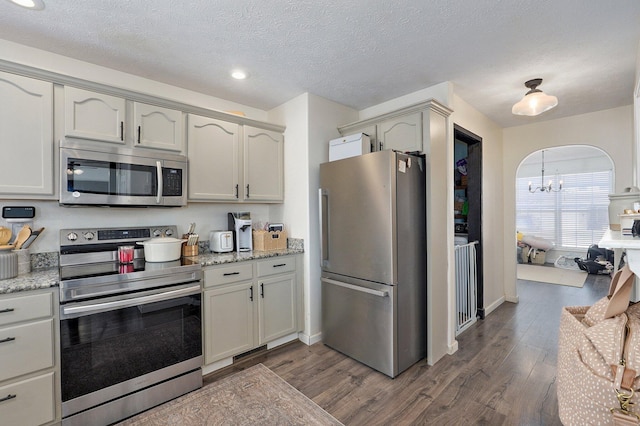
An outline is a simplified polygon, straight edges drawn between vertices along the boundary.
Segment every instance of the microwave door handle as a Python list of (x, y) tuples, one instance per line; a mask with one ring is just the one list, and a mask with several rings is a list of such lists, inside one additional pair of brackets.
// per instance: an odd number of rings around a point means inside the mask
[(162, 166), (162, 162), (160, 161), (156, 161), (157, 176), (157, 180), (158, 184), (157, 186), (156, 203), (160, 205), (161, 201), (163, 191), (163, 187)]

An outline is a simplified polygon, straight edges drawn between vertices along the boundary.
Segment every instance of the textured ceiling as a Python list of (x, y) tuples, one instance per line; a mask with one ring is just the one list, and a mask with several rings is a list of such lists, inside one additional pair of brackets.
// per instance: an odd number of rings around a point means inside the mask
[[(0, 38), (266, 110), (307, 91), (359, 110), (445, 81), (453, 82), (457, 95), (505, 128), (511, 126), (631, 104), (640, 31), (640, 1), (636, 0), (394, 0), (199, 0), (191, 1), (157, 0), (149, 2), (130, 0), (46, 0), (43, 11), (30, 11), (0, 0)], [(512, 116), (510, 107), (525, 94), (524, 80), (543, 77), (542, 90), (558, 97), (560, 106), (535, 118)], [(228, 72), (236, 66), (248, 70), (250, 78), (244, 81), (231, 80)]]

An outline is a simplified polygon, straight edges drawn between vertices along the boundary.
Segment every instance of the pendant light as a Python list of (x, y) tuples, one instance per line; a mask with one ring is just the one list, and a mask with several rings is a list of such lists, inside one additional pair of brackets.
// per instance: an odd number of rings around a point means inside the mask
[(549, 180), (548, 184), (545, 185), (545, 180), (544, 157), (544, 150), (542, 150), (542, 157), (541, 180), (541, 185), (533, 189), (531, 180), (528, 184), (529, 192), (534, 193), (538, 191), (551, 193), (552, 192), (558, 192), (562, 190), (563, 182), (561, 179), (559, 182), (559, 187), (556, 189), (553, 188), (553, 181)]
[(525, 86), (530, 89), (520, 101), (513, 106), (512, 113), (516, 115), (536, 116), (556, 106), (558, 103), (557, 97), (548, 95), (536, 88), (543, 82), (541, 78), (525, 81)]

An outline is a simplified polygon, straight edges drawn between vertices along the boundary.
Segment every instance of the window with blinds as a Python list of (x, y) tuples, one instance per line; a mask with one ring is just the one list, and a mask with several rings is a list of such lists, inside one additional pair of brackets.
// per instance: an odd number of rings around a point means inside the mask
[(563, 179), (563, 189), (559, 192), (540, 192), (530, 193), (528, 188), (529, 182), (537, 183), (541, 182), (541, 176), (517, 178), (516, 183), (516, 226), (518, 231), (526, 235), (541, 237), (554, 242), (556, 248), (572, 249), (577, 248), (587, 248), (601, 239), (608, 226), (608, 195), (612, 193), (613, 183), (613, 174), (611, 170), (584, 173), (564, 174), (560, 176), (551, 177), (556, 187), (559, 180)]

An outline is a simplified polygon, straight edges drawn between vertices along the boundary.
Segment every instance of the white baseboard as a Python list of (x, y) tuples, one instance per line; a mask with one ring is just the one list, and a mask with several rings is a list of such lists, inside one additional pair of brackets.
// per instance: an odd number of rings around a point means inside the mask
[(458, 342), (459, 341), (455, 340), (450, 344), (448, 346), (448, 352), (446, 352), (450, 355), (454, 354), (458, 349)]
[(485, 308), (485, 315), (487, 315), (494, 311), (496, 309), (503, 303), (506, 301), (506, 298), (503, 296), (490, 305)]
[(308, 346), (312, 345), (321, 341), (322, 341), (322, 334), (321, 332), (314, 335), (310, 335), (302, 333), (299, 333), (298, 337), (300, 341), (304, 343)]
[(517, 296), (505, 296), (504, 299), (506, 302), (515, 303), (519, 303), (519, 296), (515, 295)]

